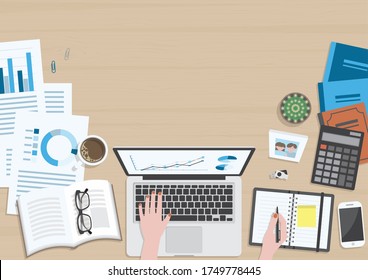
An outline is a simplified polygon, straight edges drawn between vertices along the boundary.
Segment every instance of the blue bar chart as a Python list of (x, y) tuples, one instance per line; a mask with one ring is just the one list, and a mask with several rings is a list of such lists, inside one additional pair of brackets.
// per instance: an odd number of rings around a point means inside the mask
[(3, 69), (1, 67), (0, 69), (0, 94), (5, 92), (4, 81)]
[(34, 82), (32, 60), (32, 56), (31, 52), (27, 52), (23, 55), (18, 57), (2, 57), (1, 52), (0, 53), (0, 94), (6, 94), (18, 92), (34, 92)]
[(14, 134), (15, 126), (15, 116), (18, 111), (31, 111), (36, 112), (44, 110), (43, 83), (43, 78), (41, 52), (40, 40), (24, 40), (26, 41), (0, 42), (0, 138)]

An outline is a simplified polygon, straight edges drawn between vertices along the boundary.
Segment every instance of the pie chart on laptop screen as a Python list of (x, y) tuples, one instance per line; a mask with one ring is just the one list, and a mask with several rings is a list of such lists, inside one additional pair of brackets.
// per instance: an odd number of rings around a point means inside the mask
[(217, 171), (218, 170), (223, 171), (231, 169), (232, 167), (231, 163), (237, 160), (237, 157), (230, 155), (226, 155), (218, 158), (218, 161), (222, 163), (216, 166)]

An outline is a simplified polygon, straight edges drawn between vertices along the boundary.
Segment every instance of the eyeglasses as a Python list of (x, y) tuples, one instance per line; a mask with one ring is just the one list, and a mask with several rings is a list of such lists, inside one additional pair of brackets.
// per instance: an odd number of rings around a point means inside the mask
[(88, 193), (88, 188), (86, 188), (84, 192), (77, 190), (75, 194), (75, 201), (76, 207), (78, 210), (77, 223), (78, 229), (80, 234), (85, 234), (83, 233), (87, 232), (92, 235), (92, 220), (90, 215), (82, 213), (90, 206), (90, 198)]

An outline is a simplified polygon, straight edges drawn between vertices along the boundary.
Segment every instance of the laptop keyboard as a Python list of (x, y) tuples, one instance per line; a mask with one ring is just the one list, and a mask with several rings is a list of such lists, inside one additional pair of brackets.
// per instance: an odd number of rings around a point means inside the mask
[(162, 192), (162, 201), (163, 217), (171, 212), (172, 216), (170, 221), (211, 222), (232, 222), (234, 218), (233, 200), (234, 196), (234, 185), (206, 184), (200, 185), (196, 184), (190, 185), (172, 185), (144, 185), (136, 184), (134, 186), (135, 200), (135, 222), (140, 220), (138, 207), (139, 203), (142, 203), (144, 209), (145, 197), (153, 191), (157, 193)]

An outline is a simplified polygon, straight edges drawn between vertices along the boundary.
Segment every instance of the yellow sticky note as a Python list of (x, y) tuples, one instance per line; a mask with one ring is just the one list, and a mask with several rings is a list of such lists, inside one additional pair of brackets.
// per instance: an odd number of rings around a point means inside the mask
[(297, 227), (308, 227), (313, 228), (311, 227), (316, 227), (316, 206), (314, 205), (298, 205), (297, 210)]

